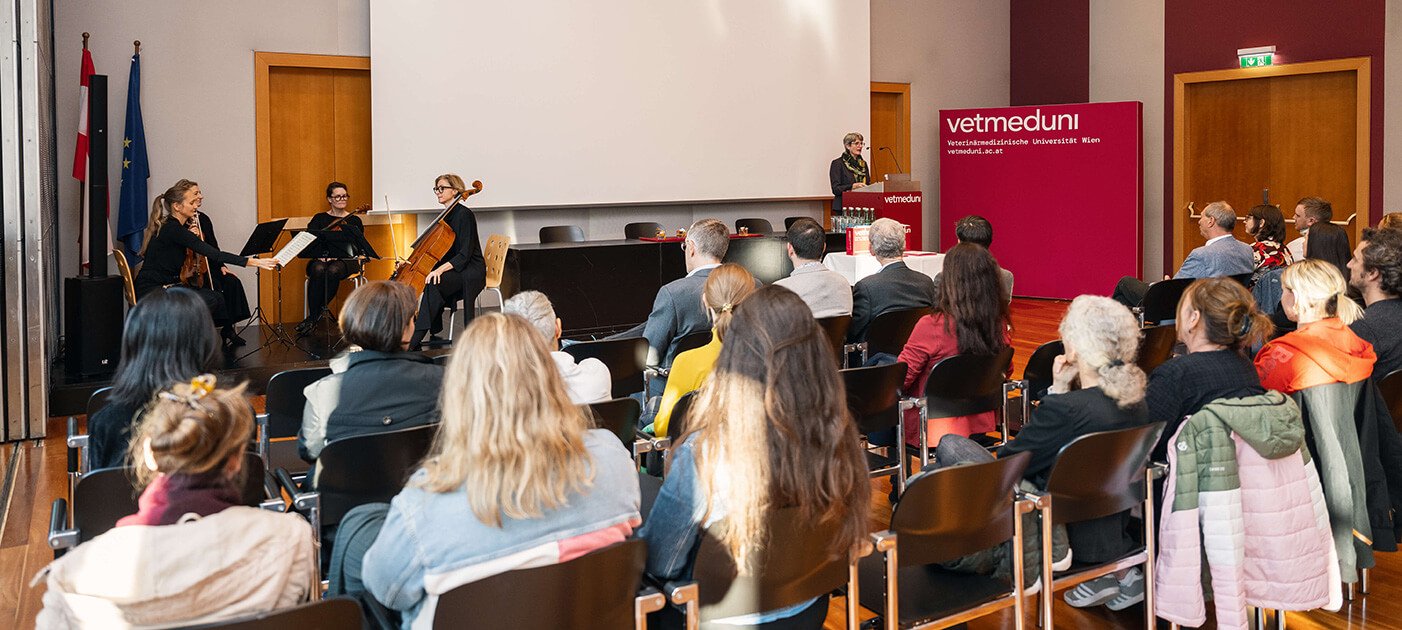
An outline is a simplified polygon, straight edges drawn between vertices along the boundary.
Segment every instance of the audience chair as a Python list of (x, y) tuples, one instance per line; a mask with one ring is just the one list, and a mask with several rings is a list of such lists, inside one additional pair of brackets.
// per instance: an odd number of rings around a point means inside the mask
[(134, 274), (124, 253), (121, 247), (111, 249), (122, 280), (123, 286), (123, 295), (128, 306), (135, 306), (137, 299), (134, 287)]
[(1249, 291), (1253, 285), (1252, 279), (1253, 273), (1246, 273), (1242, 274), (1235, 274), (1228, 277), (1236, 281)]
[(932, 368), (922, 396), (913, 403), (920, 409), (919, 441), (918, 450), (922, 468), (930, 463), (927, 431), (929, 419), (972, 415), (992, 411), (998, 412), (1002, 441), (1006, 442), (1008, 437), (1004, 407), (1005, 398), (1004, 377), (1012, 358), (1013, 350), (1010, 345), (997, 355), (956, 355), (941, 360)]
[(592, 630), (601, 628), (646, 630), (648, 613), (662, 609), (665, 605), (664, 597), (653, 588), (639, 590), (647, 553), (646, 544), (640, 539), (630, 539), (561, 563), (506, 572), (459, 586), (440, 596), (433, 612), (432, 628), (443, 630), (467, 628), (549, 628), (559, 630)]
[[(66, 443), (67, 451), (67, 469), (69, 480), (68, 497), (71, 502), (73, 495), (73, 487), (80, 476), (87, 473), (91, 468), (91, 463), (88, 459), (87, 451), (89, 436), (78, 432), (78, 423), (76, 417), (70, 416), (67, 423)], [(86, 406), (86, 418), (90, 418), (107, 405), (108, 399), (113, 387), (108, 386), (98, 389), (91, 394)]]
[(257, 416), (259, 436), (258, 450), (267, 461), (269, 470), (284, 469), (302, 475), (310, 466), (300, 457), (296, 438), (300, 430), (306, 401), (303, 389), (312, 383), (332, 373), (330, 367), (312, 367), (287, 370), (274, 374), (267, 384), (266, 392), (265, 413)]
[(586, 241), (584, 232), (581, 227), (573, 225), (557, 225), (555, 226), (546, 226), (539, 229), (539, 242), (543, 244), (556, 243), (577, 243)]
[(188, 627), (187, 630), (337, 630), (362, 628), (364, 621), (361, 607), (357, 601), (348, 597), (336, 597), (292, 607), (258, 613), (221, 622)]
[(1195, 279), (1189, 278), (1161, 280), (1150, 284), (1144, 298), (1139, 306), (1132, 309), (1142, 326), (1176, 319), (1176, 314), (1178, 303), (1184, 291)]
[[(473, 307), (476, 314), (482, 312), (486, 309), (480, 305), (481, 296), (489, 291), (496, 295), (496, 309), (500, 311), (505, 299), (501, 287), (506, 257), (510, 246), (510, 236), (495, 234), (490, 236), (483, 248), (483, 254), (485, 262), (485, 285), (483, 291), (475, 298)], [(453, 339), (457, 310), (453, 309), (450, 313), (449, 334), (449, 341)]]
[(437, 355), (432, 358), (433, 362), (438, 365), (446, 368), (451, 360), (452, 354), (451, 352), (445, 352), (445, 353)]
[[(711, 341), (712, 331), (708, 329), (687, 333), (681, 336), (676, 343), (677, 347), (673, 359), (684, 352), (704, 346)], [(644, 389), (649, 395), (653, 392), (651, 382), (656, 379), (667, 379), (671, 369), (658, 366), (645, 368), (644, 375)]]
[(1155, 539), (1157, 525), (1155, 513), (1154, 481), (1168, 471), (1163, 464), (1150, 465), (1149, 456), (1165, 426), (1162, 421), (1138, 427), (1083, 435), (1061, 449), (1049, 477), (1045, 493), (1029, 493), (1042, 512), (1042, 550), (1052, 549), (1052, 527), (1110, 516), (1137, 507), (1141, 508), (1144, 547), (1111, 562), (1094, 565), (1073, 562), (1071, 569), (1048, 581), (1045, 576), (1054, 576), (1052, 553), (1042, 553), (1043, 588), (1039, 596), (1040, 622), (1050, 629), (1056, 592), (1111, 573), (1137, 566), (1142, 566), (1145, 590), (1144, 603), (1146, 627), (1155, 627), (1154, 597)]
[(1159, 325), (1146, 327), (1141, 330), (1141, 337), (1137, 354), (1136, 363), (1146, 375), (1150, 374), (1160, 365), (1172, 358), (1175, 345), (1177, 341), (1175, 324), (1161, 324)]
[(833, 347), (839, 369), (846, 367), (846, 346), (845, 341), (852, 319), (851, 315), (839, 315), (824, 318), (820, 318), (816, 320), (828, 338)]
[(1395, 426), (1399, 427), (1399, 431), (1402, 431), (1402, 370), (1397, 370), (1387, 375), (1378, 381), (1378, 387), (1384, 399)]
[[(885, 365), (844, 369), (840, 372), (845, 386), (847, 407), (863, 438), (870, 477), (894, 476), (891, 482), (899, 494), (904, 491), (907, 459), (900, 445), (904, 438), (904, 413), (900, 392), (907, 370), (907, 364), (899, 362)], [(866, 441), (866, 435), (895, 427), (897, 439), (893, 446), (873, 447)]]
[(638, 433), (637, 428), (642, 410), (640, 402), (633, 398), (624, 397), (586, 405), (594, 422), (594, 426), (614, 433), (632, 454), (636, 463), (641, 469), (643, 456), (656, 448), (660, 448), (656, 441)]
[[(797, 222), (802, 219), (813, 218), (805, 216), (794, 216), (792, 217), (785, 217), (784, 222), (785, 230), (789, 229)], [(821, 226), (821, 219), (813, 219), (819, 222)]]
[[(879, 613), (874, 626), (894, 630), (907, 627), (936, 628), (950, 627), (1012, 606), (1013, 628), (1024, 628), (1025, 587), (1023, 515), (1035, 509), (1033, 501), (1015, 496), (1017, 487), (1030, 460), (1030, 453), (1025, 452), (987, 462), (947, 467), (914, 476), (892, 514), (888, 530), (870, 535), (878, 553), (861, 560), (859, 600), (862, 606)], [(938, 565), (1002, 544), (1011, 540), (1013, 565), (1012, 580), (946, 570)]]
[(921, 318), (932, 313), (931, 308), (912, 308), (886, 311), (876, 316), (868, 328), (865, 340), (844, 346), (846, 352), (860, 352), (862, 365), (866, 363), (871, 355), (884, 353), (893, 356), (899, 356), (915, 326)]
[(748, 233), (755, 234), (768, 234), (774, 232), (771, 222), (766, 219), (760, 218), (742, 218), (735, 221), (735, 229), (736, 233), (740, 232), (742, 228), (747, 229)]
[(1047, 393), (1053, 382), (1053, 371), (1055, 358), (1065, 353), (1064, 343), (1058, 339), (1044, 343), (1034, 351), (1024, 369), (1023, 378), (1018, 383), (1022, 391), (1022, 422), (1024, 427), (1030, 422), (1032, 410)]
[(644, 375), (648, 350), (647, 339), (640, 337), (619, 339), (609, 339), (576, 343), (563, 347), (562, 351), (570, 355), (577, 362), (590, 358), (597, 359), (608, 368), (612, 381), (612, 397), (625, 397), (644, 390)]
[(658, 231), (665, 229), (661, 223), (653, 222), (636, 222), (626, 224), (624, 230), (624, 239), (655, 238)]
[[(768, 542), (753, 560), (751, 575), (738, 576), (734, 562), (714, 531), (708, 528), (702, 531), (695, 560), (692, 581), (668, 582), (661, 589), (686, 618), (686, 628), (706, 627), (709, 620), (752, 614), (791, 606), (829, 594), (845, 585), (848, 593), (858, 593), (857, 550), (831, 558), (819, 550), (827, 550), (839, 530), (837, 523), (814, 523), (797, 508), (774, 509), (767, 518)], [(849, 603), (846, 618), (846, 628), (855, 630), (859, 627), (857, 605)], [(820, 627), (827, 611), (825, 606), (814, 627)]]
[[(120, 518), (137, 513), (140, 490), (135, 487), (135, 471), (130, 467), (115, 467), (95, 470), (79, 477), (73, 489), (72, 512), (70, 517), (68, 501), (60, 497), (53, 501), (47, 541), (57, 557), (61, 556), (65, 551), (112, 529)], [(242, 504), (281, 512), (284, 506), (280, 499), (271, 494), (263, 459), (256, 453), (247, 452), (244, 461), (244, 484), (242, 490)]]

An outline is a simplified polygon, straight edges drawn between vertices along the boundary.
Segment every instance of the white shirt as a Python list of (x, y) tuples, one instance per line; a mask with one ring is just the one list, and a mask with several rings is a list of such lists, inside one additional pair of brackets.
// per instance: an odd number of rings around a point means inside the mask
[(1305, 259), (1305, 246), (1306, 236), (1301, 236), (1289, 242), (1286, 247), (1291, 257), (1292, 262)]
[(722, 264), (718, 263), (713, 264), (702, 265), (697, 267), (688, 273), (686, 277), (690, 277), (703, 270), (718, 268)]
[(586, 404), (610, 400), (612, 386), (611, 375), (607, 367), (599, 359), (588, 358), (578, 363), (567, 353), (554, 350), (551, 354), (563, 379), (571, 400), (574, 404)]
[(1204, 246), (1209, 245), (1217, 241), (1232, 237), (1232, 234), (1226, 234), (1216, 237), (1207, 240)]

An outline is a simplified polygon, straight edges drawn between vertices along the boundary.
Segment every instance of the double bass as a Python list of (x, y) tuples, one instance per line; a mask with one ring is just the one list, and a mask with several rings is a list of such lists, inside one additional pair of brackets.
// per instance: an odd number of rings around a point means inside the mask
[(436, 217), (431, 227), (420, 236), (412, 245), (412, 251), (407, 260), (399, 264), (391, 275), (390, 280), (407, 284), (414, 288), (416, 294), (422, 294), (426, 284), (426, 278), (439, 264), (455, 241), (456, 233), (445, 220), (457, 203), (483, 190), (483, 183), (479, 180), (474, 180), (470, 189), (459, 192), (455, 201)]

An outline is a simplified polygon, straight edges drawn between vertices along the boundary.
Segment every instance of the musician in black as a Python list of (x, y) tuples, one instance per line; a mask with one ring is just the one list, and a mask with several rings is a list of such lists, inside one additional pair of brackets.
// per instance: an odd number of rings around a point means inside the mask
[[(313, 259), (308, 262), (306, 269), (308, 279), (307, 290), (307, 317), (297, 327), (298, 332), (304, 334), (309, 333), (324, 309), (335, 298), (341, 282), (361, 271), (361, 261), (353, 257), (343, 244), (314, 242), (307, 248), (312, 251)], [(362, 220), (348, 211), (349, 197), (347, 185), (333, 180), (326, 188), (328, 209), (313, 216), (306, 227), (310, 230), (322, 230), (341, 218), (340, 228), (363, 235), (364, 229)]]
[[(248, 303), (240, 279), (224, 265), (250, 266), (273, 270), (277, 263), (273, 259), (248, 258), (221, 251), (208, 216), (199, 212), (203, 199), (197, 183), (183, 178), (154, 200), (141, 251), (144, 261), (133, 282), (138, 298), (158, 288), (179, 285), (185, 285), (195, 290), (209, 307), (215, 324), (221, 327), (225, 342), (230, 345), (242, 345), (243, 341), (234, 333), (233, 324), (249, 317)], [(196, 273), (187, 265), (187, 254), (192, 253), (206, 260), (207, 271)], [(182, 270), (188, 273), (187, 277), (182, 278)]]
[(425, 335), (439, 333), (442, 328), (444, 308), (460, 300), (464, 301), (463, 316), (467, 322), (474, 316), (473, 307), (477, 296), (485, 287), (485, 263), (474, 214), (460, 199), (467, 186), (457, 174), (445, 174), (436, 178), (433, 190), (439, 203), (445, 207), (444, 221), (455, 232), (455, 240), (437, 267), (427, 275), (426, 282), (409, 347), (410, 351), (420, 349)]

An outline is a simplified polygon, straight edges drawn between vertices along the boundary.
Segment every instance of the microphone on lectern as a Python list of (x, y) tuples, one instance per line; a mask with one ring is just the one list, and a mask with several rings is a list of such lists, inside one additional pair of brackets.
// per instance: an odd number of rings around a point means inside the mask
[(891, 156), (897, 167), (899, 173), (904, 173), (903, 169), (899, 161), (896, 157), (894, 152), (891, 148), (886, 146), (883, 146), (878, 149), (883, 150), (890, 152)]

